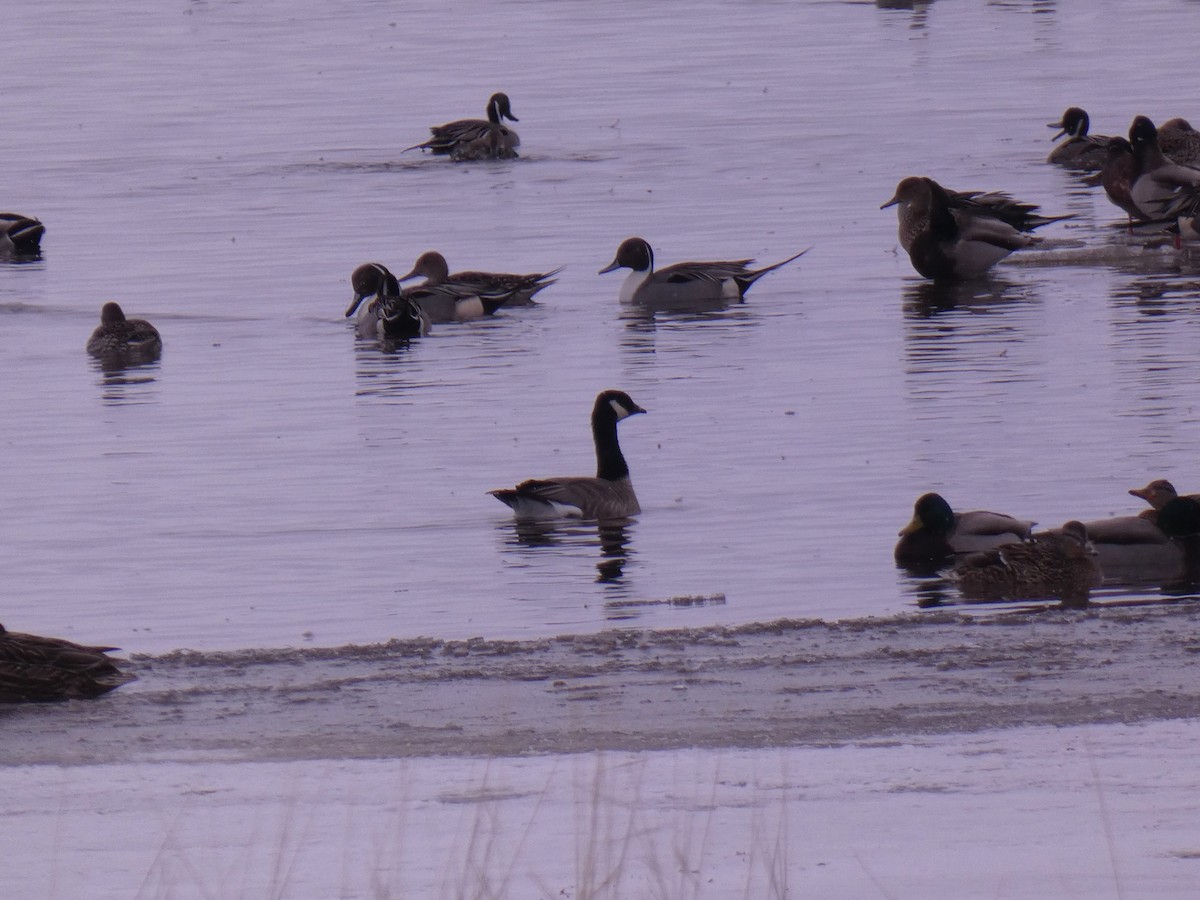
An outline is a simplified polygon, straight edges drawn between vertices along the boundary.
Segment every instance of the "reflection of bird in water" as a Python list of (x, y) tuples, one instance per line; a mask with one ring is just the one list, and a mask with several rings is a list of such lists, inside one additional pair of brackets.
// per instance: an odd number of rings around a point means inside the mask
[(993, 548), (1003, 544), (1022, 542), (1029, 537), (1034, 523), (1003, 514), (980, 510), (955, 513), (945, 499), (937, 493), (926, 493), (915, 502), (912, 520), (899, 532), (900, 538), (894, 549), (894, 559), (903, 567), (934, 572), (956, 554), (971, 553)]
[(34, 702), (96, 698), (132, 680), (136, 677), (120, 671), (107, 653), (117, 648), (79, 645), (62, 639), (10, 632), (0, 625), (0, 703)]
[(628, 416), (646, 412), (623, 391), (607, 390), (597, 395), (591, 417), (592, 430), (597, 460), (597, 476), (572, 476), (527, 480), (510, 489), (499, 489), (488, 492), (511, 508), (517, 518), (578, 517), (588, 519), (621, 519), (638, 514), (640, 509), (629, 475), (629, 469), (618, 443), (617, 423)]
[(1091, 587), (1100, 585), (1101, 575), (1086, 527), (1078, 521), (1071, 521), (1063, 525), (1060, 533), (1047, 533), (1036, 540), (1008, 545), (968, 556), (956, 565), (948, 577), (957, 583), (965, 598), (982, 601), (1057, 599), (1066, 607), (1086, 606)]

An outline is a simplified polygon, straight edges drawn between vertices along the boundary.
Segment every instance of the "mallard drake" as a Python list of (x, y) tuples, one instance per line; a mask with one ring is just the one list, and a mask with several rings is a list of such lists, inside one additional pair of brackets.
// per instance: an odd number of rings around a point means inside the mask
[(963, 280), (978, 277), (1012, 252), (1035, 244), (1038, 238), (1027, 232), (1070, 216), (1042, 216), (1035, 205), (1020, 202), (1001, 192), (949, 192), (931, 178), (911, 176), (900, 181), (893, 197), (881, 206), (881, 210), (897, 204), (898, 238), (918, 274), (934, 280)]
[(969, 556), (957, 563), (947, 577), (957, 583), (965, 598), (983, 601), (1057, 599), (1065, 606), (1086, 606), (1091, 588), (1101, 583), (1101, 574), (1087, 528), (1083, 523), (1073, 520), (1064, 524), (1058, 533), (1047, 533), (1037, 540), (1008, 545)]
[(1200, 187), (1200, 170), (1170, 161), (1163, 154), (1158, 143), (1158, 130), (1148, 117), (1138, 115), (1130, 126), (1129, 137), (1135, 166), (1129, 196), (1144, 221), (1164, 221), (1170, 218), (1168, 210), (1179, 198), (1181, 192)]
[(597, 274), (604, 274), (624, 267), (632, 270), (621, 286), (619, 297), (621, 302), (642, 304), (661, 308), (718, 305), (730, 302), (743, 302), (747, 291), (761, 277), (804, 255), (807, 249), (777, 263), (757, 269), (750, 269), (753, 259), (699, 262), (680, 262), (655, 271), (653, 250), (647, 241), (639, 237), (630, 237), (619, 245), (614, 260)]
[[(344, 314), (347, 318), (358, 312), (356, 331), (359, 337), (388, 340), (404, 340), (429, 334), (430, 319), (412, 298), (403, 294), (395, 277), (386, 267), (378, 263), (367, 263), (356, 268), (350, 277), (355, 296)], [(363, 300), (373, 295), (373, 299), (364, 305)]]
[(160, 357), (162, 350), (162, 339), (156, 328), (144, 319), (127, 319), (118, 303), (110, 301), (103, 304), (101, 311), (101, 324), (94, 329), (87, 342), (86, 349), (89, 354), (107, 364), (122, 365), (132, 365), (154, 361)]
[(1003, 514), (980, 510), (955, 513), (947, 501), (939, 494), (930, 492), (923, 495), (915, 502), (912, 520), (899, 532), (900, 538), (894, 549), (895, 561), (907, 567), (938, 568), (956, 554), (972, 553), (1026, 540), (1030, 537), (1034, 523)]
[(0, 255), (32, 256), (40, 252), (40, 243), (46, 227), (37, 219), (10, 212), (0, 213)]
[(1158, 145), (1163, 154), (1175, 163), (1188, 166), (1200, 166), (1200, 133), (1195, 130), (1186, 119), (1176, 117), (1163, 122), (1158, 128)]
[(462, 285), (488, 295), (506, 296), (504, 307), (533, 305), (533, 296), (555, 282), (554, 276), (561, 272), (561, 267), (542, 273), (518, 274), (477, 271), (461, 271), (450, 274), (447, 262), (442, 254), (436, 251), (427, 251), (420, 256), (409, 273), (398, 279), (402, 282), (422, 275), (426, 280), (422, 286), (432, 287), (448, 283)]
[(0, 703), (41, 702), (71, 699), (89, 699), (97, 697), (136, 679), (133, 675), (121, 672), (113, 659), (105, 655), (118, 648), (79, 645), (62, 639), (10, 632), (0, 625)]
[(647, 412), (622, 391), (604, 390), (596, 398), (591, 416), (591, 423), (597, 461), (597, 476), (574, 476), (527, 480), (510, 489), (493, 490), (488, 492), (510, 507), (518, 519), (534, 519), (564, 517), (604, 520), (627, 518), (638, 514), (641, 510), (630, 479), (628, 466), (619, 446), (616, 424), (629, 416)]
[(487, 119), (464, 119), (430, 127), (432, 136), (428, 141), (404, 149), (426, 149), (435, 154), (444, 154), (457, 161), (488, 159), (516, 159), (520, 139), (516, 132), (502, 124), (502, 120), (519, 121), (512, 113), (509, 97), (504, 93), (498, 91), (489, 98), (486, 109)]
[(1078, 170), (1093, 171), (1102, 169), (1107, 156), (1107, 145), (1111, 138), (1104, 135), (1089, 135), (1090, 120), (1086, 111), (1078, 107), (1068, 107), (1058, 123), (1049, 123), (1047, 127), (1061, 129), (1050, 139), (1054, 141), (1067, 134), (1068, 139), (1054, 148), (1047, 158), (1047, 162)]

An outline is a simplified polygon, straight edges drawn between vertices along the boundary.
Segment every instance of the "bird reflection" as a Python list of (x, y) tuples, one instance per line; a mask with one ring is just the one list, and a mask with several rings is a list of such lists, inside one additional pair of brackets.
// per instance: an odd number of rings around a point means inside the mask
[(599, 549), (599, 559), (596, 564), (596, 583), (619, 587), (624, 583), (625, 569), (635, 555), (630, 545), (634, 519), (622, 519), (599, 522), (583, 522), (575, 520), (548, 519), (544, 520), (506, 520), (501, 527), (513, 533), (504, 540), (508, 547), (534, 549), (553, 547), (570, 550), (582, 547)]
[(965, 307), (1001, 306), (1030, 299), (1030, 289), (1025, 286), (997, 278), (988, 278), (973, 281), (953, 282), (921, 281), (908, 283), (904, 288), (903, 303), (906, 315), (912, 318), (931, 318), (943, 312)]
[(360, 340), (355, 343), (356, 391), (357, 396), (400, 396), (408, 394), (422, 383), (416, 378), (420, 373), (414, 361), (417, 356), (407, 351), (416, 349), (416, 342), (383, 340), (374, 341)]
[(99, 375), (98, 383), (101, 388), (101, 400), (108, 405), (141, 405), (158, 401), (157, 376), (160, 366), (157, 362), (146, 364), (122, 364), (109, 360), (96, 359), (91, 362)]

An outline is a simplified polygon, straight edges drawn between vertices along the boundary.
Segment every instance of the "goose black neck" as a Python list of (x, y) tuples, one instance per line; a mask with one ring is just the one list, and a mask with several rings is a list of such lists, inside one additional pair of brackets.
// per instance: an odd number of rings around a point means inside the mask
[(617, 415), (609, 403), (598, 401), (592, 415), (592, 427), (597, 459), (597, 477), (609, 481), (615, 481), (629, 476), (628, 466), (619, 446), (617, 431)]

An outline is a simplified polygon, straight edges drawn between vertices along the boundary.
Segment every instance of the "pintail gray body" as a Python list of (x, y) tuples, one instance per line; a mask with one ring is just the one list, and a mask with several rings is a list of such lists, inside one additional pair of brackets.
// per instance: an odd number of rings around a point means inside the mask
[(743, 302), (747, 292), (759, 278), (803, 256), (807, 249), (772, 265), (751, 270), (754, 259), (692, 262), (681, 262), (656, 270), (652, 248), (644, 238), (631, 237), (621, 243), (612, 262), (598, 273), (603, 274), (623, 267), (632, 270), (622, 284), (619, 296), (621, 302), (637, 304), (660, 309), (691, 309), (718, 308), (726, 304)]
[(423, 143), (406, 148), (428, 150), (435, 154), (448, 155), (452, 160), (460, 161), (516, 158), (520, 140), (517, 133), (503, 124), (503, 120), (519, 121), (512, 112), (509, 97), (499, 91), (489, 98), (486, 109), (487, 119), (464, 119), (430, 127), (431, 138)]

